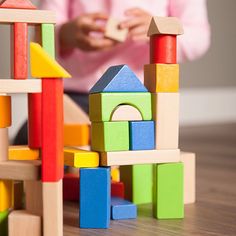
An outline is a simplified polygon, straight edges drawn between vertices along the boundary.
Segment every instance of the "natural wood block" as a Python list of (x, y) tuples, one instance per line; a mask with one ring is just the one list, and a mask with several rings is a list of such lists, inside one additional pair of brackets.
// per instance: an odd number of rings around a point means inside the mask
[(29, 212), (22, 210), (18, 210), (20, 211), (13, 211), (9, 214), (8, 221), (9, 232), (9, 236), (20, 236), (18, 235), (30, 236), (34, 235), (35, 236), (41, 236), (41, 231), (42, 233), (41, 226), (41, 218), (42, 217), (31, 214)]
[(179, 133), (179, 93), (157, 93), (152, 95), (153, 116), (153, 120), (155, 120), (156, 124), (156, 148), (157, 150), (166, 149), (177, 149), (178, 147)]
[(177, 64), (148, 64), (144, 66), (144, 83), (148, 90), (153, 93), (172, 92), (178, 92), (179, 90), (179, 65)]
[(115, 40), (119, 42), (124, 42), (126, 40), (128, 33), (128, 29), (120, 29), (119, 27), (120, 21), (116, 19), (112, 18), (110, 18), (107, 22), (106, 24), (105, 37)]
[(19, 210), (23, 209), (23, 200), (24, 190), (23, 181), (14, 181), (14, 202), (13, 206), (14, 210)]
[(11, 180), (0, 180), (0, 212), (2, 212), (7, 210), (11, 208), (13, 203), (13, 181)]
[(0, 179), (20, 180), (38, 180), (40, 179), (41, 169), (41, 161), (3, 161), (5, 162), (0, 162)]
[(41, 10), (35, 10), (13, 9), (0, 9), (0, 23), (12, 23), (19, 22), (37, 24), (47, 23), (51, 23), (55, 24), (56, 22), (56, 16), (55, 12), (51, 11)]
[(0, 96), (0, 128), (6, 128), (11, 126), (11, 96), (1, 95)]
[(1, 79), (0, 88), (0, 93), (41, 93), (42, 89), (41, 84), (41, 80), (37, 79), (18, 80), (6, 79)]
[(43, 215), (43, 235), (46, 236), (53, 236), (51, 235), (59, 236), (63, 236), (63, 202), (62, 195), (63, 197), (62, 186), (62, 180), (58, 181), (60, 182), (44, 182), (43, 185), (43, 210), (44, 208)]
[(182, 163), (183, 161), (184, 169), (184, 204), (188, 204), (193, 203), (196, 201), (196, 157), (195, 153), (183, 152), (181, 152), (180, 157)]
[(112, 116), (111, 120), (114, 121), (140, 121), (142, 120), (142, 116), (140, 112), (135, 108), (129, 105), (119, 105), (114, 111), (112, 115)]
[(101, 158), (100, 165), (103, 166), (124, 165), (146, 164), (163, 163), (179, 162), (180, 160), (180, 153), (179, 149), (171, 150), (153, 150), (137, 151), (133, 151), (111, 152), (102, 152), (101, 154)]
[(8, 160), (8, 147), (9, 143), (8, 136), (8, 128), (0, 128), (0, 164), (3, 160), (4, 161)]
[(31, 149), (27, 146), (10, 146), (9, 149), (9, 160), (36, 160), (40, 159), (40, 154), (38, 149)]

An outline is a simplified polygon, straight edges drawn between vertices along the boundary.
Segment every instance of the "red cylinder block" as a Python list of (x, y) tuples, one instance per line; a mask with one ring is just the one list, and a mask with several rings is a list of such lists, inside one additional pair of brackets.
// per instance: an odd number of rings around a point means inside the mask
[(177, 62), (177, 39), (176, 35), (152, 35), (150, 38), (150, 63), (153, 64), (159, 64), (157, 63), (166, 64), (176, 64)]

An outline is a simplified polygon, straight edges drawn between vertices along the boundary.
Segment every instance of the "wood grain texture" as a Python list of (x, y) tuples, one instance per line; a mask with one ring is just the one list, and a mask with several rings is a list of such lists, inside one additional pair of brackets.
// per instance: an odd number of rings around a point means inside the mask
[(8, 148), (9, 144), (8, 133), (8, 128), (0, 128), (0, 164), (3, 160), (4, 161), (8, 160)]

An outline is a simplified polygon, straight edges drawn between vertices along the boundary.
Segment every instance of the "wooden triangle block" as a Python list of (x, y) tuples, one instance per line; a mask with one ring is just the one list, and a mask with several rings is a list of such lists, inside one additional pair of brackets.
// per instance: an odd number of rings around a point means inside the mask
[[(36, 9), (36, 6), (33, 5), (30, 0), (5, 0), (5, 2), (4, 0), (0, 6), (0, 8), (4, 8), (21, 9)], [(0, 2), (1, 4), (1, 0)]]
[(50, 56), (39, 44), (35, 43), (30, 43), (30, 53), (31, 67), (31, 71), (32, 77), (41, 78), (69, 78), (71, 77), (69, 73), (63, 68), (52, 58)]

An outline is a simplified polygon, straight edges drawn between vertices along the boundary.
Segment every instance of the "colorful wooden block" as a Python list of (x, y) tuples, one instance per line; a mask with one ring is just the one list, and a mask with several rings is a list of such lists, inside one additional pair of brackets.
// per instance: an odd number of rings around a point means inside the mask
[(151, 120), (152, 115), (151, 108), (151, 94), (149, 93), (101, 93), (99, 94), (91, 94), (89, 97), (89, 112), (90, 120), (93, 121), (109, 121), (112, 119), (112, 115), (114, 111), (118, 106), (122, 104), (130, 105), (134, 107), (141, 113), (143, 120)]
[(103, 168), (99, 167), (99, 168), (80, 169), (80, 224), (79, 222), (81, 228), (109, 228), (110, 218), (110, 168)]
[(30, 51), (31, 71), (32, 77), (41, 78), (43, 77), (48, 78), (69, 78), (71, 77), (69, 73), (64, 69), (46, 52), (39, 44), (30, 42)]
[(63, 197), (62, 186), (62, 180), (58, 181), (60, 182), (51, 182), (43, 183), (43, 235), (46, 236), (50, 236), (54, 235), (59, 236), (63, 236), (63, 202), (62, 195)]
[(9, 227), (9, 236), (16, 236), (20, 235), (29, 236), (35, 235), (33, 236), (41, 236), (42, 234), (41, 226), (42, 222), (41, 223), (41, 218), (42, 217), (31, 214), (29, 212), (22, 210), (18, 210), (20, 211), (12, 211), (9, 215), (8, 221)]
[(120, 29), (119, 27), (120, 21), (116, 19), (112, 18), (109, 18), (106, 24), (105, 37), (112, 39), (119, 42), (123, 42), (127, 39), (128, 33), (128, 29)]
[(8, 147), (9, 143), (8, 134), (8, 128), (0, 128), (0, 164), (3, 160), (4, 161), (8, 160)]
[(184, 204), (188, 204), (193, 203), (196, 201), (196, 157), (195, 153), (181, 152), (180, 157), (182, 162), (184, 166)]
[(91, 149), (95, 151), (124, 151), (129, 150), (129, 126), (128, 122), (123, 121), (121, 122), (96, 122), (92, 123), (91, 130)]
[(89, 145), (90, 141), (90, 129), (89, 125), (85, 124), (64, 124), (64, 146), (85, 146)]
[(156, 149), (160, 150), (161, 149), (174, 149), (178, 148), (179, 134), (179, 93), (157, 93), (152, 95), (153, 116), (153, 120), (155, 120), (156, 124)]
[(144, 66), (144, 83), (150, 92), (155, 93), (162, 93), (166, 92), (167, 93), (174, 92), (178, 92), (179, 90), (179, 65), (177, 64), (149, 64)]
[(13, 206), (13, 181), (9, 180), (0, 180), (0, 212), (3, 212), (9, 209)]
[(141, 114), (136, 108), (129, 105), (120, 105), (113, 111), (111, 121), (129, 121), (142, 120), (142, 116)]
[(70, 148), (64, 148), (64, 164), (68, 166), (79, 168), (82, 168), (95, 167), (99, 166), (99, 155), (97, 152), (93, 152), (89, 151), (76, 149)]
[(54, 59), (55, 57), (55, 37), (54, 28), (55, 28), (54, 24), (42, 24), (41, 28), (42, 40), (42, 46), (45, 51)]
[(120, 167), (121, 177), (121, 181), (124, 182), (125, 190), (125, 199), (127, 199), (131, 201), (136, 204), (142, 204), (151, 203), (152, 201), (153, 176), (153, 165), (148, 164), (150, 165), (140, 165), (126, 166), (122, 166)]
[(11, 96), (1, 95), (0, 96), (0, 128), (6, 128), (11, 126)]
[(9, 160), (36, 160), (40, 159), (40, 154), (38, 149), (31, 149), (27, 146), (10, 146), (9, 148), (8, 157), (9, 155)]
[(125, 187), (123, 182), (119, 182), (113, 181), (111, 183), (111, 196), (114, 197), (118, 197), (124, 199), (125, 195)]
[(79, 195), (80, 185), (79, 176), (78, 174), (74, 174), (68, 173), (69, 174), (65, 174), (63, 180), (63, 200), (66, 201), (79, 201)]
[(131, 202), (128, 201), (121, 198), (113, 197), (111, 199), (111, 219), (116, 220), (132, 219), (136, 219), (137, 217), (137, 206)]
[(7, 210), (3, 212), (0, 212), (0, 235), (3, 236), (8, 236), (8, 217), (9, 211)]
[(126, 65), (119, 65), (117, 66), (113, 66), (108, 69), (98, 81), (92, 88), (90, 91), (90, 94), (96, 93), (113, 92), (148, 92), (147, 90), (141, 82), (130, 68)]
[(24, 9), (36, 9), (36, 5), (35, 7), (31, 2), (32, 1), (26, 0), (7, 0), (3, 1), (0, 5), (0, 8), (7, 8)]
[(165, 163), (179, 162), (180, 160), (180, 153), (179, 149), (174, 149), (170, 150), (153, 150), (135, 151), (131, 151), (109, 152), (102, 152), (100, 156), (100, 164), (101, 166), (126, 165), (144, 164)]
[(155, 122), (153, 121), (130, 121), (129, 124), (130, 145), (130, 150), (151, 150), (155, 149)]
[(23, 202), (24, 192), (24, 188), (23, 181), (14, 181), (14, 199), (13, 197), (14, 201), (13, 206), (14, 210), (18, 210), (23, 209)]
[(183, 163), (172, 163), (170, 164), (159, 164), (154, 167), (154, 177), (153, 175), (154, 180), (153, 201), (153, 213), (155, 218), (162, 219), (176, 219), (184, 217), (184, 213), (183, 190)]
[(27, 23), (14, 23), (13, 27), (14, 29), (14, 79), (27, 79), (28, 75), (28, 27)]
[(120, 174), (119, 167), (118, 166), (115, 166), (111, 167), (111, 177), (112, 181), (114, 181), (119, 182), (120, 180)]

